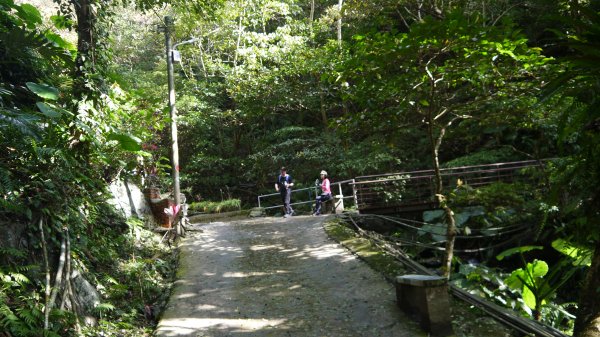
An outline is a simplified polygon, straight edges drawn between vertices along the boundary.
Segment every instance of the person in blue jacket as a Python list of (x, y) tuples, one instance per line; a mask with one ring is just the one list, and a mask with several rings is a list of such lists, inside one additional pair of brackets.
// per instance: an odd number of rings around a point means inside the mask
[(281, 173), (278, 177), (275, 186), (276, 191), (280, 193), (281, 197), (284, 207), (284, 217), (290, 217), (294, 212), (290, 205), (291, 199), (291, 188), (294, 184), (291, 176), (287, 172), (286, 167), (281, 167)]

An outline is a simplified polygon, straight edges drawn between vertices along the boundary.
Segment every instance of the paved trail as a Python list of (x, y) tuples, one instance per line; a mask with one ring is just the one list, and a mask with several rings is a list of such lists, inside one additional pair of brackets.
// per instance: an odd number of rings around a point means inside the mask
[(193, 232), (183, 241), (178, 279), (166, 311), (158, 325), (157, 337), (258, 337), (275, 336), (312, 337), (328, 336), (335, 337), (414, 337), (425, 336), (414, 323), (400, 312), (395, 303), (395, 291), (393, 285), (339, 245), (327, 238), (322, 226), (323, 217), (300, 217), (285, 218), (265, 218), (228, 222), (217, 222), (201, 226), (202, 232)]

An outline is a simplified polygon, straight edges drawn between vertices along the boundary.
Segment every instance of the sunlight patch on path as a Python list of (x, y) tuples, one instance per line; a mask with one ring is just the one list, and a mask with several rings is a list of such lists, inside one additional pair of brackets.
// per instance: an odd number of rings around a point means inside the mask
[(280, 325), (287, 321), (283, 319), (234, 319), (212, 318), (180, 318), (176, 319), (168, 319), (161, 322), (163, 332), (162, 336), (168, 337), (171, 336), (185, 336), (193, 334), (192, 336), (196, 336), (194, 333), (198, 331), (198, 329), (219, 330), (239, 332), (248, 332)]

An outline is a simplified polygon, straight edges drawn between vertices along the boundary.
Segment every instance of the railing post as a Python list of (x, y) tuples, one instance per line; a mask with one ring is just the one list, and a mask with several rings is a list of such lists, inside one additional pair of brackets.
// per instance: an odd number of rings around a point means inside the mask
[(358, 199), (357, 195), (357, 191), (355, 179), (352, 179), (352, 184), (353, 194), (355, 205), (357, 209), (358, 210), (359, 210)]
[(261, 205), (261, 200), (260, 202), (261, 197), (259, 195), (258, 197), (258, 206), (260, 209)]

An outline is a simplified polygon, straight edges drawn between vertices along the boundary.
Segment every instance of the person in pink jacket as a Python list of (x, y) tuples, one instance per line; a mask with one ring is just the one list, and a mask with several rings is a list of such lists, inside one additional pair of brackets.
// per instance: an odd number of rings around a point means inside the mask
[(330, 185), (330, 181), (327, 177), (328, 175), (326, 171), (322, 170), (320, 173), (320, 183), (321, 195), (317, 196), (316, 201), (315, 210), (313, 214), (314, 216), (320, 215), (321, 207), (322, 203), (332, 198), (331, 190)]

